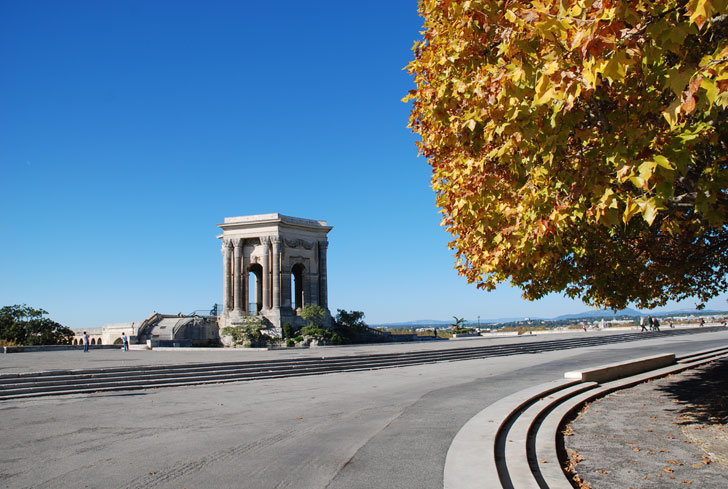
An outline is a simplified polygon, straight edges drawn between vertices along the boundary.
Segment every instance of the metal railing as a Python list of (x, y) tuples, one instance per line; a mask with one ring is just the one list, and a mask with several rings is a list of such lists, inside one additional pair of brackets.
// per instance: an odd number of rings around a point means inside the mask
[(222, 314), (223, 310), (223, 304), (213, 304), (212, 308), (208, 309), (202, 309), (194, 310), (186, 316), (213, 316), (218, 317)]

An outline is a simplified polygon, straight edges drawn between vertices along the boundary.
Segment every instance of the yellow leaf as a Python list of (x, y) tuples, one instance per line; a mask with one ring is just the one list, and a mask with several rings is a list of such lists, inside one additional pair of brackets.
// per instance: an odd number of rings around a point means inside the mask
[(678, 123), (679, 121), (679, 116), (681, 103), (680, 100), (675, 100), (662, 114), (673, 129)]
[(668, 159), (661, 155), (655, 155), (654, 160), (657, 164), (658, 165), (666, 169), (670, 170), (674, 170), (676, 168), (675, 167)]
[(639, 213), (639, 207), (630, 197), (626, 203), (624, 212), (622, 218), (625, 225), (629, 223), (633, 216)]
[(634, 184), (636, 187), (640, 188), (647, 189), (646, 185), (645, 184), (646, 182), (641, 178), (637, 176), (631, 176), (633, 177), (629, 177), (630, 182)]
[(604, 76), (612, 82), (624, 80), (629, 65), (632, 64), (632, 60), (629, 59), (624, 51), (616, 51), (605, 67), (603, 73)]
[(639, 167), (639, 175), (641, 179), (645, 181), (650, 179), (654, 173), (655, 168), (657, 167), (657, 163), (654, 161), (644, 161)]
[(625, 165), (618, 171), (617, 176), (618, 180), (622, 183), (629, 179), (631, 175), (632, 167), (631, 165)]
[(550, 79), (546, 76), (542, 75), (536, 85), (535, 90), (534, 105), (542, 105), (550, 101), (554, 96), (554, 88), (549, 88), (550, 84)]
[(648, 225), (652, 225), (652, 224), (657, 216), (658, 212), (662, 206), (658, 202), (655, 198), (651, 198), (647, 200), (639, 202), (643, 218)]
[(715, 82), (708, 78), (703, 78), (701, 82), (701, 88), (705, 89), (707, 99), (711, 105), (714, 103), (718, 95), (718, 88)]

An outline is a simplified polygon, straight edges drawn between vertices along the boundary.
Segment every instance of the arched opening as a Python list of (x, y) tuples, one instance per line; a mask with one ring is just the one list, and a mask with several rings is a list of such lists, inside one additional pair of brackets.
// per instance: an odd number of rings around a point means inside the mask
[(248, 267), (249, 280), (248, 281), (248, 313), (252, 315), (258, 314), (262, 309), (262, 301), (263, 297), (262, 284), (262, 276), (263, 270), (260, 264), (255, 263)]
[(78, 344), (78, 340), (74, 338), (72, 343), (73, 345), (77, 345)]
[(116, 345), (121, 345), (123, 343), (121, 338), (117, 338), (114, 342), (113, 344)]
[(96, 343), (95, 337), (94, 339), (93, 337), (90, 341), (91, 346), (92, 345), (95, 345)]
[(101, 345), (102, 344), (102, 340), (100, 337), (97, 341), (97, 345)]
[(292, 301), (293, 310), (300, 311), (304, 304), (304, 284), (303, 280), (305, 268), (302, 264), (298, 263), (291, 268), (291, 273), (293, 284), (292, 290), (293, 294)]

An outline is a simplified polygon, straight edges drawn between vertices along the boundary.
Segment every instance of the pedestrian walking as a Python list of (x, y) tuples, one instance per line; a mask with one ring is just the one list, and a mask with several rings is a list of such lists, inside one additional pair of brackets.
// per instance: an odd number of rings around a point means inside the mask
[(647, 320), (650, 332), (654, 330), (654, 324), (652, 316), (650, 316), (652, 315), (648, 316)]
[(90, 351), (89, 350), (89, 336), (87, 332), (85, 330), (83, 333), (82, 339), (84, 347), (83, 351), (86, 352)]
[(656, 318), (654, 318), (653, 321), (653, 326), (655, 331), (660, 331), (660, 324), (658, 319)]
[(702, 317), (700, 320), (699, 327), (704, 327), (705, 323), (704, 319)]
[(126, 351), (128, 351), (128, 338), (125, 334), (124, 331), (121, 336), (123, 346), (123, 350)]
[(645, 319), (642, 315), (642, 317), (640, 317), (640, 325), (641, 329), (640, 332), (644, 331), (648, 331), (647, 330), (645, 326)]

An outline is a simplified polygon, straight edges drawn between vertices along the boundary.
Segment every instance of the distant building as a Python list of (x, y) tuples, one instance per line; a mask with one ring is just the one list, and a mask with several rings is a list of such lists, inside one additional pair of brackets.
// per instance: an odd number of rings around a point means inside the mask
[(99, 328), (75, 329), (72, 344), (82, 344), (82, 336), (84, 331), (88, 332), (91, 345), (122, 345), (121, 335), (125, 332), (130, 344), (145, 344), (149, 341), (152, 347), (161, 346), (165, 347), (206, 346), (220, 346), (220, 339), (217, 318), (213, 316), (181, 315), (164, 315), (156, 312), (143, 321), (119, 323), (105, 325)]

